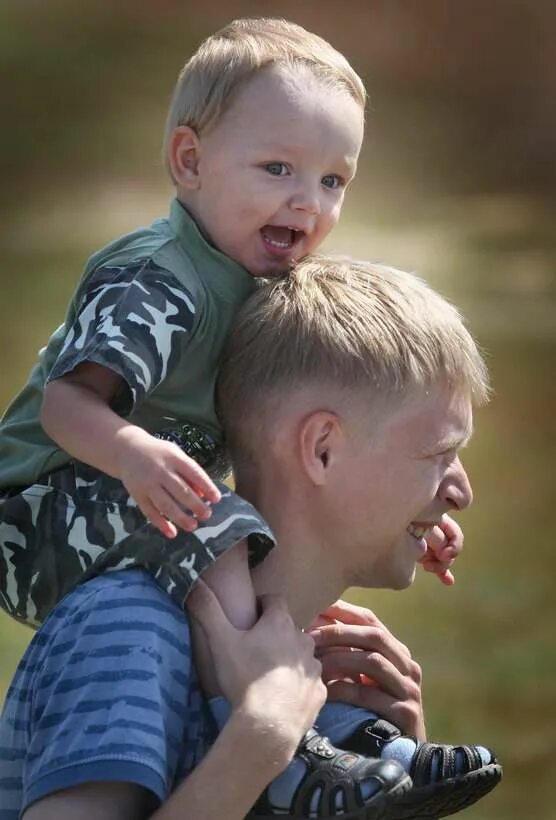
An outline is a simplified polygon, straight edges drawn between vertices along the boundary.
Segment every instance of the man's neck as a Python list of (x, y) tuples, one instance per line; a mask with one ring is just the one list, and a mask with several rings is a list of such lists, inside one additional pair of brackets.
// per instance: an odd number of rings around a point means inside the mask
[(260, 512), (273, 530), (278, 545), (253, 572), (253, 580), (257, 595), (267, 593), (280, 594), (286, 599), (289, 610), (296, 624), (301, 628), (306, 628), (318, 614), (326, 608), (342, 594), (346, 586), (335, 561), (338, 555), (334, 546), (326, 544), (301, 493), (274, 480), (271, 487), (262, 482), (252, 491), (246, 493), (239, 490)]

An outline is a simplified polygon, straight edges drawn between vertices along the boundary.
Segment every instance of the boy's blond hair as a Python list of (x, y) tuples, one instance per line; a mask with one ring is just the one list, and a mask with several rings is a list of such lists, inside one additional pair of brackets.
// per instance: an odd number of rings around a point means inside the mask
[(205, 40), (183, 68), (178, 79), (167, 118), (163, 153), (167, 159), (170, 136), (176, 127), (186, 124), (200, 134), (214, 126), (230, 105), (236, 93), (260, 70), (275, 65), (293, 67), (300, 65), (307, 67), (314, 75), (331, 86), (347, 91), (364, 110), (366, 99), (366, 92), (362, 81), (344, 56), (323, 39), (296, 24), (277, 18), (246, 18), (235, 20)]
[(234, 464), (257, 463), (258, 431), (267, 426), (282, 400), (286, 402), (295, 390), (315, 386), (324, 388), (364, 391), (371, 403), (374, 396), (400, 397), (416, 388), (424, 390), (442, 380), (470, 395), (476, 404), (488, 400), (489, 386), (488, 371), (476, 344), (457, 309), (415, 275), (384, 266), (347, 259), (315, 256), (302, 261), (286, 278), (264, 284), (250, 297), (238, 314), (225, 352), (219, 378), (220, 413)]

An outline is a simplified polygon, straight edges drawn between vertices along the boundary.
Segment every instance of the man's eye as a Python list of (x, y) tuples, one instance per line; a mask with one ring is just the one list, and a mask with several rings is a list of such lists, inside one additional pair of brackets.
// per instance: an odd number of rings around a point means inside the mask
[(457, 451), (455, 447), (451, 447), (446, 449), (435, 454), (436, 458), (447, 461), (451, 461), (455, 458)]
[(335, 189), (344, 186), (344, 180), (340, 176), (333, 174), (328, 174), (323, 177), (321, 181), (324, 186), (331, 189)]
[(288, 172), (288, 168), (284, 163), (278, 162), (272, 162), (274, 163), (269, 163), (264, 166), (267, 172), (271, 174), (271, 175), (280, 176), (286, 175)]

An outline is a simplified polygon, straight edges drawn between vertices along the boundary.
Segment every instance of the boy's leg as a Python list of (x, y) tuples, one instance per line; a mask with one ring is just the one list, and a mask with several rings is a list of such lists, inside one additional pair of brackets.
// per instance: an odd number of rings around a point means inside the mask
[[(371, 818), (380, 816), (387, 801), (405, 792), (411, 782), (396, 763), (370, 760), (363, 756), (345, 754), (312, 731), (301, 742), (298, 753), (284, 772), (271, 783), (249, 817), (268, 818), (292, 812), (294, 806), (303, 813), (302, 805), (307, 805), (306, 812), (295, 816)], [(258, 619), (257, 603), (249, 572), (246, 541), (236, 545), (203, 573), (203, 580), (212, 589), (229, 620), (238, 629), (250, 629)], [(200, 624), (191, 618), (190, 622), (196, 667), (203, 690), (210, 701), (212, 712), (219, 729), (226, 723), (230, 713), (229, 705), (220, 695), (220, 689), (207, 642)], [(326, 809), (325, 787), (338, 803), (334, 809)]]
[(416, 738), (403, 735), (397, 727), (372, 712), (340, 702), (331, 702), (326, 704), (319, 716), (317, 727), (318, 731), (330, 738), (333, 743), (341, 748), (368, 756), (394, 760), (404, 767), (412, 779), (414, 785), (393, 804), (391, 817), (400, 820), (414, 817), (435, 819), (450, 815), (474, 803), (493, 789), (501, 779), (502, 770), (493, 753), (484, 746), (464, 745), (456, 746), (427, 742), (420, 742)]
[[(248, 564), (248, 551), (246, 541), (241, 541), (220, 557), (218, 561), (206, 569), (202, 576), (203, 581), (212, 589), (229, 621), (236, 629), (245, 630), (250, 629), (257, 621), (257, 603)], [(211, 699), (218, 698), (221, 693), (210, 652), (202, 627), (195, 619), (191, 618), (190, 623), (196, 668), (202, 689), (207, 697)], [(215, 706), (215, 716), (219, 726), (226, 721), (229, 711), (224, 704), (217, 702)]]

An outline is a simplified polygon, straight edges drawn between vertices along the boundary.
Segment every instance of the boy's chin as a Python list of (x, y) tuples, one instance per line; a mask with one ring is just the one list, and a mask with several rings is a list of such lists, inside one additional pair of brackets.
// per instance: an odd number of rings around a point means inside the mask
[(284, 266), (268, 266), (268, 268), (253, 271), (253, 270), (248, 271), (253, 278), (259, 278), (270, 279), (283, 277), (290, 271), (294, 263)]

